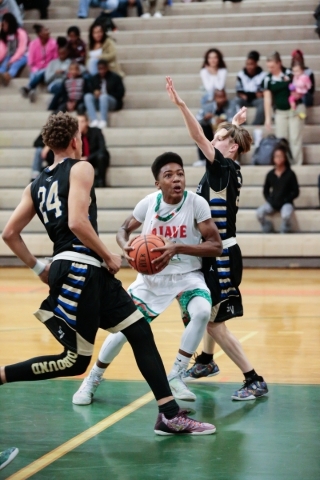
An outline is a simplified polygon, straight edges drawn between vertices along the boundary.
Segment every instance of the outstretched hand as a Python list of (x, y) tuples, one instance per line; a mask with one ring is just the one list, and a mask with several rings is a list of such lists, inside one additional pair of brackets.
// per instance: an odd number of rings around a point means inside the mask
[(184, 101), (180, 98), (177, 92), (174, 87), (172, 78), (168, 76), (166, 78), (166, 89), (168, 93), (169, 97), (172, 102), (178, 106), (180, 106), (184, 105)]
[(232, 124), (238, 126), (246, 122), (247, 116), (247, 109), (246, 107), (242, 107), (235, 115), (232, 120)]

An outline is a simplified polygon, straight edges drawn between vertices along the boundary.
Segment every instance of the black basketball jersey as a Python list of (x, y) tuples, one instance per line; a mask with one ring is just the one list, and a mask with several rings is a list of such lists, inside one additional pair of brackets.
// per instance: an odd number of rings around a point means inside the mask
[(222, 240), (236, 236), (236, 216), (238, 209), (240, 190), (242, 183), (242, 177), (239, 164), (230, 159), (226, 158), (216, 149), (215, 159), (213, 163), (207, 161), (206, 172), (199, 184), (197, 189), (197, 193), (207, 200), (211, 209), (211, 215), (219, 231)]
[[(54, 245), (53, 255), (66, 251), (71, 251), (92, 256), (100, 260), (102, 259), (93, 251), (83, 245), (80, 241), (68, 227), (68, 207), (69, 185), (70, 169), (80, 160), (74, 160), (67, 157), (53, 169), (46, 168), (31, 184), (31, 194), (35, 209), (49, 236)], [(98, 233), (97, 224), (97, 211), (96, 198), (94, 188), (92, 188), (90, 194), (91, 202), (88, 208), (88, 218), (94, 230)]]

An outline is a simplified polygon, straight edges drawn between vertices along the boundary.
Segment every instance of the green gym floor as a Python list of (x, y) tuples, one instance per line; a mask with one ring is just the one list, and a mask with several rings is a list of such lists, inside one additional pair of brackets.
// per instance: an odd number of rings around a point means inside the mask
[[(218, 429), (215, 435), (200, 437), (158, 437), (153, 432), (157, 409), (155, 402), (148, 393), (148, 386), (142, 381), (103, 381), (92, 405), (84, 407), (72, 405), (71, 398), (81, 381), (77, 380), (53, 380), (31, 383), (25, 382), (1, 387), (1, 411), (0, 415), (1, 435), (9, 446), (20, 446), (20, 453), (10, 465), (0, 472), (0, 479), (23, 479), (31, 477), (35, 479), (84, 480), (106, 479), (119, 480), (169, 479), (173, 480), (190, 479), (204, 480), (219, 479), (223, 480), (292, 479), (316, 480), (320, 478), (320, 446), (319, 413), (320, 385), (270, 385), (270, 395), (252, 402), (235, 402), (230, 399), (230, 393), (240, 385), (229, 383), (193, 383), (192, 388), (197, 395), (197, 401), (192, 403), (179, 402), (195, 409), (199, 418), (204, 421), (213, 422)], [(141, 397), (142, 406), (134, 402)]]

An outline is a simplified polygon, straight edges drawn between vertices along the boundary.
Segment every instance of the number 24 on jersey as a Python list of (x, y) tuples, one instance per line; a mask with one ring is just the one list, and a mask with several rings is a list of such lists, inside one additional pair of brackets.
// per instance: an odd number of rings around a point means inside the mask
[(47, 212), (54, 210), (56, 219), (62, 215), (61, 207), (61, 203), (58, 196), (58, 181), (54, 181), (51, 186), (47, 194), (47, 188), (43, 186), (40, 187), (38, 191), (38, 197), (40, 200), (39, 208), (43, 216), (43, 220), (45, 224), (49, 222)]

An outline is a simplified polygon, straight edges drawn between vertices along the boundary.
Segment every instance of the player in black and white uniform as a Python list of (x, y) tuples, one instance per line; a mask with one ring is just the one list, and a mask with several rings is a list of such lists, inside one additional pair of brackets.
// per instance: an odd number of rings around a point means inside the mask
[[(64, 348), (62, 354), (43, 356), (0, 368), (0, 384), (21, 381), (43, 380), (63, 376), (71, 376), (83, 374), (90, 363), (96, 334), (99, 327), (112, 332), (122, 331), (131, 345), (139, 368), (158, 401), (159, 413), (154, 431), (162, 436), (178, 433), (201, 434), (215, 433), (214, 425), (201, 423), (187, 417), (185, 411), (179, 411), (179, 407), (172, 395), (161, 359), (154, 341), (150, 327), (114, 275), (120, 269), (121, 259), (119, 255), (112, 254), (97, 235), (97, 209), (94, 188), (94, 169), (88, 162), (75, 160), (81, 156), (82, 142), (77, 119), (61, 112), (50, 117), (42, 132), (43, 141), (55, 154), (53, 165), (44, 170), (40, 176), (25, 189), (20, 203), (9, 220), (3, 232), (3, 238), (14, 253), (46, 283), (50, 286), (49, 296), (44, 300), (35, 315), (51, 332)], [(54, 246), (53, 261), (50, 265), (45, 265), (34, 257), (23, 241), (20, 233), (36, 214), (40, 217)], [(107, 268), (102, 267), (102, 259), (106, 264)]]
[(213, 359), (214, 343), (218, 343), (223, 350), (242, 371), (245, 378), (243, 386), (232, 395), (232, 399), (239, 400), (250, 400), (264, 395), (268, 392), (267, 385), (263, 378), (257, 374), (252, 365), (247, 358), (240, 343), (229, 330), (225, 324), (226, 320), (243, 315), (242, 301), (239, 287), (242, 276), (242, 261), (241, 252), (236, 240), (236, 216), (242, 179), (240, 167), (235, 161), (240, 153), (246, 153), (250, 148), (252, 140), (247, 130), (239, 126), (246, 121), (246, 108), (244, 107), (237, 113), (231, 123), (222, 124), (211, 142), (206, 139), (197, 121), (184, 102), (176, 92), (171, 78), (167, 77), (167, 91), (172, 102), (178, 106), (182, 114), (190, 135), (204, 154), (207, 160), (206, 165), (206, 172), (199, 185), (198, 192), (209, 202), (212, 216), (219, 230), (223, 245), (223, 252), (221, 258), (203, 259), (203, 272), (212, 297), (212, 316), (207, 328), (208, 335), (204, 337), (204, 346), (202, 354), (197, 357), (195, 365), (187, 372), (185, 380), (218, 374), (219, 370)]

